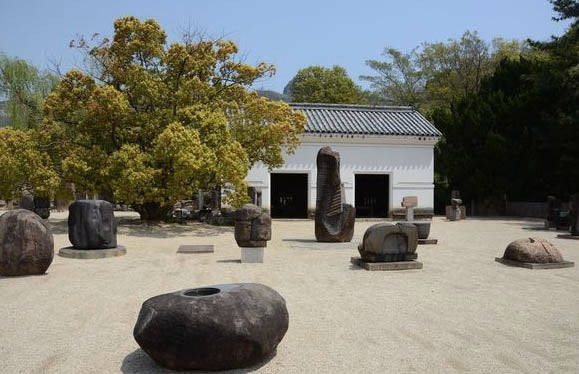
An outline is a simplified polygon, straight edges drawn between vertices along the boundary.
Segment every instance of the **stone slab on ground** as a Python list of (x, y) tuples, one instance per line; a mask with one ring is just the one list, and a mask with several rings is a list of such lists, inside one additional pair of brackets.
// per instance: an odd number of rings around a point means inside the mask
[(126, 254), (126, 247), (122, 246), (118, 246), (114, 248), (102, 249), (76, 249), (72, 247), (65, 247), (60, 249), (58, 254), (61, 257), (79, 259), (96, 259), (122, 256)]
[(178, 248), (177, 253), (214, 253), (214, 245), (180, 245)]
[(288, 242), (291, 248), (310, 249), (318, 250), (335, 249), (353, 249), (357, 250), (360, 240), (353, 240), (350, 242), (319, 242), (315, 240), (301, 239), (285, 239), (284, 241)]
[(570, 234), (559, 234), (558, 233), (557, 238), (564, 239), (568, 239), (579, 240), (579, 236), (574, 235)]
[(438, 243), (438, 239), (418, 239), (418, 244), (421, 245), (434, 245)]
[(423, 263), (414, 260), (410, 261), (384, 262), (371, 263), (363, 261), (360, 257), (351, 257), (351, 263), (355, 265), (363, 268), (370, 271), (381, 271), (400, 270), (419, 269), (423, 269)]
[(531, 263), (515, 261), (507, 259), (500, 257), (496, 257), (494, 260), (505, 265), (510, 266), (526, 268), (531, 269), (553, 269), (573, 267), (576, 263), (569, 261), (565, 261), (557, 263)]

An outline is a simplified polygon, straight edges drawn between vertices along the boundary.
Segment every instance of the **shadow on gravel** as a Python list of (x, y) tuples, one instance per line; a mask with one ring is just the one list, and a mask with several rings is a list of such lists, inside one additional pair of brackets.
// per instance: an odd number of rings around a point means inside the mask
[[(173, 223), (157, 222), (149, 222), (136, 219), (121, 218), (117, 219), (118, 229), (118, 234), (137, 237), (154, 238), (169, 238), (183, 236), (198, 236), (202, 237), (209, 236), (217, 236), (226, 233), (233, 233), (234, 229), (232, 226), (216, 226), (198, 222)], [(53, 234), (68, 234), (68, 225), (66, 219), (51, 219), (48, 223)]]
[(123, 361), (120, 369), (122, 373), (129, 374), (145, 374), (149, 373), (154, 374), (185, 373), (226, 373), (237, 374), (248, 373), (256, 371), (270, 362), (275, 357), (276, 351), (259, 363), (253, 366), (247, 368), (222, 371), (176, 371), (163, 368), (157, 365), (143, 350), (139, 348), (126, 356)]

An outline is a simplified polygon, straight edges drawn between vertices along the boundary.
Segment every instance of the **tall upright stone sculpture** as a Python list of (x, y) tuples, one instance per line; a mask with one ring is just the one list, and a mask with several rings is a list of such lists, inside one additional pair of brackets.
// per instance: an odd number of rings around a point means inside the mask
[(354, 230), (355, 216), (355, 208), (351, 205), (344, 203), (345, 199), (343, 194), (339, 172), (340, 168), (340, 157), (338, 152), (332, 151), (330, 147), (322, 147), (317, 154), (317, 183), (316, 202), (315, 225), (315, 235), (318, 242), (348, 242), (352, 240)]

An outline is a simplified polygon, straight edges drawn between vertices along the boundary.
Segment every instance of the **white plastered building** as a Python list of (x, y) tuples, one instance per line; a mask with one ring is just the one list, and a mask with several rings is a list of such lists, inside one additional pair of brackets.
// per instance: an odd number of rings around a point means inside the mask
[(340, 174), (346, 202), (356, 207), (358, 217), (390, 217), (395, 209), (399, 208), (403, 196), (418, 196), (418, 209), (428, 211), (433, 209), (434, 191), (434, 147), (442, 134), (417, 111), (410, 107), (387, 107), (333, 104), (289, 104), (296, 110), (300, 110), (307, 116), (307, 123), (300, 144), (293, 155), (285, 155), (285, 165), (270, 172), (263, 164), (256, 164), (245, 177), (251, 188), (250, 192), (253, 202), (269, 210), (273, 218), (302, 218), (311, 217), (316, 205), (316, 180), (317, 176), (316, 157), (320, 148), (329, 146), (340, 154)]

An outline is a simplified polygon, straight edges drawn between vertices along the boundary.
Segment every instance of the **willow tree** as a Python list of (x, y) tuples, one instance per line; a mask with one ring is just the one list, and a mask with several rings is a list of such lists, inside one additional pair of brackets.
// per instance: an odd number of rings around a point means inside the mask
[(282, 102), (271, 102), (248, 89), (257, 79), (274, 75), (275, 67), (265, 63), (250, 65), (237, 60), (238, 47), (231, 41), (187, 38), (184, 42), (168, 44), (165, 33), (155, 20), (140, 21), (132, 16), (115, 20), (113, 39), (98, 39), (92, 47), (84, 38), (70, 43), (85, 52), (90, 62), (91, 70), (83, 72), (74, 69), (65, 75), (56, 89), (46, 100), (43, 131), (45, 139), (59, 160), (64, 178), (88, 193), (112, 192), (116, 200), (131, 205), (145, 219), (163, 219), (167, 212), (178, 199), (192, 196), (197, 189), (226, 185), (229, 192), (225, 197), (234, 205), (247, 199), (245, 176), (252, 165), (260, 161), (271, 169), (283, 163), (283, 152), (292, 153), (299, 142), (299, 136), (305, 124), (305, 117)]

